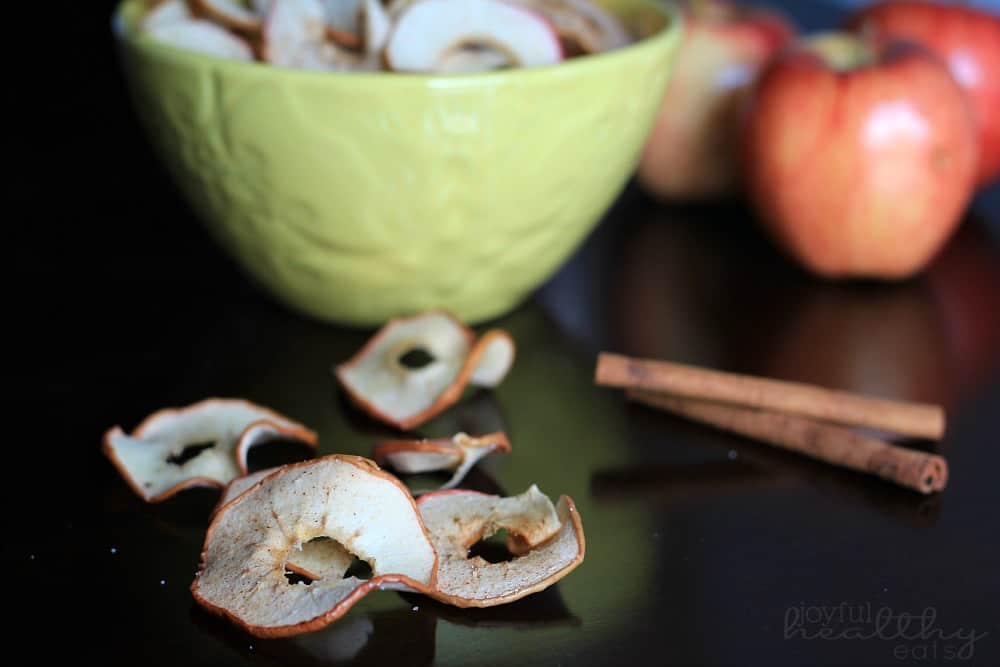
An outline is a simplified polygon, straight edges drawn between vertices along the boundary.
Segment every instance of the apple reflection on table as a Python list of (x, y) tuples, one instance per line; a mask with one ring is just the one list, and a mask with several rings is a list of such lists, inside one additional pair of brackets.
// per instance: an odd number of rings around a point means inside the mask
[(736, 207), (701, 209), (637, 205), (631, 212), (638, 218), (623, 223), (609, 301), (615, 329), (607, 341), (614, 350), (635, 356), (666, 359), (899, 399), (940, 403), (950, 409), (987, 380), (1000, 363), (1000, 248), (985, 230), (983, 220), (970, 217), (923, 274), (904, 282), (858, 281), (840, 282), (817, 279), (798, 269), (759, 238), (745, 212)]

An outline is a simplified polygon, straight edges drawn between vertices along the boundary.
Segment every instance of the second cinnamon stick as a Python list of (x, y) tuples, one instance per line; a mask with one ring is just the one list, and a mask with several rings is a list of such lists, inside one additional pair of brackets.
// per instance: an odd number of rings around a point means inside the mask
[(800, 417), (763, 410), (712, 403), (698, 400), (684, 399), (648, 391), (630, 390), (627, 394), (630, 399), (715, 427), (765, 442), (839, 466), (875, 475), (892, 482), (927, 494), (943, 489), (947, 481), (948, 472), (946, 460), (940, 456), (893, 445), (877, 439), (864, 436), (845, 428)]

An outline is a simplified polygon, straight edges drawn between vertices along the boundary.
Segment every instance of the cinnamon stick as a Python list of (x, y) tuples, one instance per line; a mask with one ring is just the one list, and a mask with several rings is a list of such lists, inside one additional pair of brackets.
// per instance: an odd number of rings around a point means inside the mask
[(811, 385), (716, 371), (671, 362), (637, 359), (609, 353), (600, 353), (594, 380), (600, 385), (650, 391), (741, 406), (760, 408), (836, 423), (870, 428), (920, 438), (941, 439), (945, 428), (945, 414), (941, 406), (873, 398)]
[(626, 393), (630, 399), (724, 430), (742, 435), (842, 467), (874, 475), (925, 494), (942, 490), (946, 485), (948, 474), (947, 462), (941, 456), (896, 446), (874, 438), (864, 436), (845, 428), (801, 417), (762, 410), (681, 398), (642, 390), (630, 390)]

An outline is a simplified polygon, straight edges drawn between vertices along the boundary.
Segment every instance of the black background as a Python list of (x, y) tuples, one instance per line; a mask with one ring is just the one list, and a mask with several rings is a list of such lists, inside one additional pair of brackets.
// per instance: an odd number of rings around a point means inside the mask
[[(120, 568), (108, 555), (133, 539), (149, 559), (162, 551), (149, 521), (183, 526), (184, 540), (197, 542), (198, 525), (185, 518), (211, 499), (189, 499), (165, 510), (148, 510), (129, 497), (98, 449), (100, 434), (116, 420), (129, 428), (154, 408), (196, 400), (202, 392), (255, 392), (258, 363), (274, 363), (275, 347), (317, 340), (316, 360), (355, 348), (364, 337), (303, 320), (258, 292), (208, 238), (156, 162), (136, 124), (119, 73), (110, 33), (111, 2), (83, 2), (45, 7), (22, 27), (12, 20), (16, 52), (6, 71), (11, 112), (7, 227), (10, 414), (5, 495), (11, 521), (2, 547), (6, 570), (15, 583), (6, 601), (15, 619), (7, 647), (28, 649), (27, 663), (79, 659), (91, 653), (113, 663), (171, 663), (209, 642), (231, 647), (218, 653), (186, 656), (193, 663), (258, 660), (241, 638), (190, 608), (184, 581), (163, 602), (152, 571), (141, 574), (150, 588), (136, 586), (137, 564)], [(659, 440), (707, 443), (706, 462), (718, 464), (733, 450), (787, 472), (808, 490), (746, 499), (731, 497), (665, 510), (658, 500), (639, 500), (636, 515), (663, 516), (664, 533), (689, 536), (656, 553), (666, 568), (691, 568), (649, 586), (649, 609), (574, 609), (586, 632), (631, 612), (634, 631), (589, 652), (590, 661), (606, 662), (614, 656), (639, 662), (893, 663), (885, 642), (782, 642), (781, 610), (796, 604), (866, 601), (911, 610), (935, 604), (946, 628), (971, 627), (991, 633), (976, 649), (983, 665), (1000, 656), (996, 522), (1000, 391), (994, 356), (974, 386), (954, 401), (959, 419), (951, 447), (954, 478), (940, 521), (921, 518), (943, 511), (875, 482), (777, 457), (751, 446), (607, 400), (627, 415), (633, 447), (620, 464), (596, 466), (588, 488), (597, 500), (618, 490), (685, 477), (686, 453), (653, 462), (648, 480), (635, 471)], [(694, 337), (715, 326), (730, 369), (757, 372), (752, 343), (768, 339), (757, 304), (771, 317), (806, 293), (839, 305), (840, 290), (816, 285), (771, 251), (738, 205), (676, 210), (659, 208), (630, 188), (597, 234), (535, 299), (504, 323), (543, 349), (572, 349), (569, 376), (584, 378), (593, 351), (610, 346), (637, 353), (642, 346), (615, 329), (618, 295), (609, 292), (620, 256), (643, 235), (707, 260), (682, 271), (714, 303), (688, 325)], [(979, 197), (962, 236), (999, 258), (1000, 190), (997, 185)], [(537, 665), (579, 660), (561, 625), (548, 637), (544, 624), (514, 632), (514, 642), (538, 642)], [(412, 662), (422, 662), (426, 632), (395, 611), (377, 619), (375, 637), (400, 636), (402, 644), (374, 647), (397, 659), (413, 633)], [(839, 11), (821, 3), (787, 3), (802, 28), (835, 23)], [(441, 652), (443, 662), (503, 663), (503, 657)], [(53, 26), (59, 47), (37, 46), (35, 23)], [(749, 276), (761, 279), (748, 301), (727, 292)], [(676, 344), (675, 357), (703, 364), (699, 344)], [(545, 620), (558, 598), (516, 612)], [(329, 429), (371, 436), (341, 415)], [(194, 568), (191, 559), (159, 562), (170, 574)], [(616, 573), (580, 570), (596, 587)], [(301, 655), (277, 646), (275, 661), (299, 662)], [(320, 385), (334, 410), (345, 412), (331, 385)], [(668, 232), (654, 226), (660, 217), (675, 222)], [(923, 295), (922, 283), (899, 289)], [(1000, 294), (1000, 281), (980, 287)], [(136, 611), (159, 604), (163, 614)], [(733, 555), (735, 544), (753, 548)], [(713, 565), (696, 569), (690, 559)]]

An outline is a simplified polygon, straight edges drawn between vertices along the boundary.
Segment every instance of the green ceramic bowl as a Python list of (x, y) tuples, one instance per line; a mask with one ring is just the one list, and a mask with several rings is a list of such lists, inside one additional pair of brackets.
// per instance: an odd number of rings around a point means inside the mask
[(394, 316), (434, 307), (448, 308), (470, 323), (492, 318), (512, 309), (559, 267), (599, 220), (631, 175), (664, 93), (681, 32), (680, 20), (652, 0), (613, 0), (606, 4), (632, 25), (641, 25), (651, 35), (626, 48), (549, 67), (469, 75), (438, 76), (385, 73), (315, 73), (219, 59), (160, 45), (135, 30), (144, 10), (142, 0), (125, 0), (116, 10), (115, 30), (135, 105), (154, 145), (191, 206), (222, 245), (260, 284), (293, 308), (326, 321), (371, 326)]

